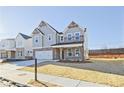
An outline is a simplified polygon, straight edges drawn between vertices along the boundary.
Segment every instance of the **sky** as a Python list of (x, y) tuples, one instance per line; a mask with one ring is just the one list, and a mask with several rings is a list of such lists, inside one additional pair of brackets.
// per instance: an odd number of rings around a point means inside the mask
[(50, 6), (52, 7), (45, 6), (47, 7), (40, 6), (42, 7), (34, 6), (30, 7), (28, 6), (16, 7), (9, 6), (11, 7), (4, 6), (2, 7), (1, 5), (0, 10), (0, 39), (11, 38), (15, 38), (19, 32), (23, 33), (24, 34), (31, 35), (32, 31), (37, 27), (42, 20), (46, 21), (48, 23), (60, 32), (63, 32), (66, 27), (72, 21), (74, 21), (81, 26), (87, 28), (88, 38), (88, 45), (89, 49), (104, 48), (109, 48), (124, 47), (124, 7), (97, 7), (92, 7), (86, 6), (88, 7), (80, 6), (81, 7), (71, 6), (67, 7), (63, 6), (56, 7)]

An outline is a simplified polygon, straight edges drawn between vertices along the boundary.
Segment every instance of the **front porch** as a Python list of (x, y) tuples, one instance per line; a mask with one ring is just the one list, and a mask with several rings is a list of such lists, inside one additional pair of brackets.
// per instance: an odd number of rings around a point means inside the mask
[(15, 58), (15, 51), (9, 50), (2, 50), (4, 51), (0, 51), (0, 58), (3, 59), (11, 59)]
[(82, 45), (83, 44), (79, 44), (71, 45), (73, 44), (69, 45), (65, 45), (57, 46), (53, 46), (53, 58), (54, 60), (67, 61), (84, 61), (85, 60), (84, 55), (84, 49)]

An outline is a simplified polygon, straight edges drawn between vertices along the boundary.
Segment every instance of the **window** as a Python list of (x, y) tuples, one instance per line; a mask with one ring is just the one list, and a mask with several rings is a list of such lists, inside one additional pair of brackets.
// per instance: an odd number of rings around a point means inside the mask
[(35, 42), (38, 42), (38, 40), (35, 40)]
[(38, 41), (38, 37), (37, 38), (36, 36), (35, 41), (37, 44), (39, 40)]
[(76, 40), (80, 40), (80, 33), (78, 32), (75, 33), (75, 38)]
[(22, 56), (22, 51), (18, 51), (18, 56)]
[(80, 55), (80, 51), (78, 47), (76, 50), (75, 48), (75, 56), (79, 56)]
[(69, 41), (72, 40), (72, 34), (68, 34), (68, 39)]
[(61, 36), (60, 39), (62, 42), (64, 40), (63, 36)]
[(51, 41), (52, 39), (52, 35), (50, 33), (48, 36), (48, 40)]
[(68, 49), (68, 56), (72, 56), (72, 49)]

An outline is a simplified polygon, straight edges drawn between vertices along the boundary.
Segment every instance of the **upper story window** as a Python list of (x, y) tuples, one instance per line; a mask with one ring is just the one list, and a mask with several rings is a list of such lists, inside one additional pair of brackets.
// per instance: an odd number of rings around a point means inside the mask
[(38, 42), (38, 39), (36, 39), (35, 42)]
[(72, 34), (70, 32), (67, 37), (69, 41), (72, 40)]
[(62, 42), (64, 41), (64, 37), (62, 35), (60, 38), (61, 43)]
[(52, 39), (52, 35), (50, 33), (48, 36), (48, 40), (51, 41)]
[(39, 36), (34, 36), (34, 43), (38, 43), (39, 41)]
[(76, 40), (80, 40), (80, 33), (78, 32), (75, 33), (75, 38)]

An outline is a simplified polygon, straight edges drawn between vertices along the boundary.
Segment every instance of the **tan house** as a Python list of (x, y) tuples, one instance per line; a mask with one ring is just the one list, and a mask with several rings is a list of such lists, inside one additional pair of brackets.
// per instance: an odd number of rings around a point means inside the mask
[(77, 61), (83, 61), (88, 58), (88, 52), (87, 43), (86, 32), (86, 28), (83, 28), (79, 26), (79, 25), (72, 21), (65, 29), (63, 33), (61, 33), (59, 39), (57, 43), (52, 45), (53, 53), (53, 59), (58, 60), (56, 59), (60, 60), (64, 60)]
[(16, 38), (16, 59), (29, 59), (33, 58), (33, 54), (32, 45), (32, 38), (30, 36), (20, 33), (19, 33)]
[(16, 50), (15, 47), (15, 39), (14, 39), (8, 38), (10, 39), (4, 39), (0, 41), (0, 59), (14, 59), (15, 57)]

